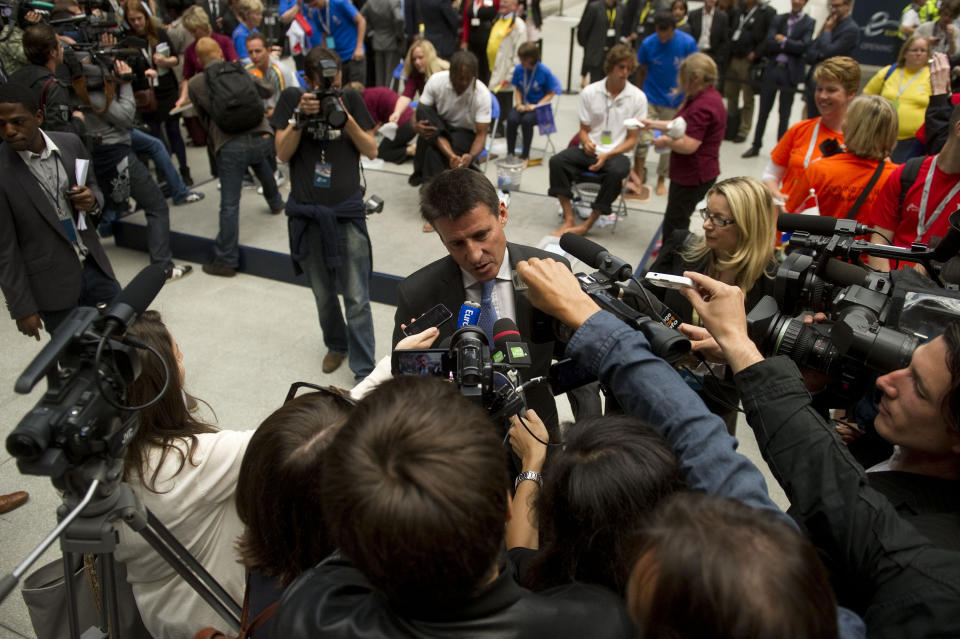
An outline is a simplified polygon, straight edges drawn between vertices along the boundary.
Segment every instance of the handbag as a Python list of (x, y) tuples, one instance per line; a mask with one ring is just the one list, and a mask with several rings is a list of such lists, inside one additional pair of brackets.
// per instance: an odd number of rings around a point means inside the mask
[[(42, 566), (27, 576), (24, 580), (21, 593), (28, 610), (32, 625), (38, 639), (61, 639), (69, 636), (68, 606), (62, 558)], [(144, 626), (133, 596), (132, 589), (127, 581), (125, 564), (115, 561), (116, 585), (118, 592), (118, 610), (121, 628), (113, 636), (135, 639), (150, 639), (150, 635)], [(94, 576), (80, 563), (72, 572), (70, 577), (76, 599), (79, 628), (83, 630), (99, 624), (99, 602), (93, 591), (97, 588)]]
[(158, 107), (158, 104), (155, 92), (153, 87), (146, 88), (148, 89), (134, 91), (134, 96), (137, 113), (152, 113), (156, 111)]

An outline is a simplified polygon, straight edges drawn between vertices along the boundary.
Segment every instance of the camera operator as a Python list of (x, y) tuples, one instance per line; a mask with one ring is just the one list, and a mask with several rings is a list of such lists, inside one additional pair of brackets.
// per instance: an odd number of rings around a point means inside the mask
[[(790, 498), (793, 513), (827, 561), (841, 603), (862, 614), (872, 637), (957, 636), (960, 632), (960, 553), (939, 548), (919, 529), (923, 521), (898, 513), (899, 502), (894, 503), (871, 486), (870, 479), (815, 410), (797, 367), (783, 356), (765, 360), (747, 334), (742, 291), (696, 273), (685, 272), (700, 288), (684, 292), (732, 368), (762, 454)], [(960, 437), (960, 324), (953, 321), (942, 335), (915, 350), (909, 367), (877, 379), (883, 394), (876, 423), (877, 431), (902, 443), (903, 457), (893, 466), (912, 474), (935, 471), (935, 475), (954, 480), (922, 499), (930, 506), (935, 500), (952, 502), (939, 514), (946, 519), (956, 518), (956, 483)]]
[[(131, 148), (131, 128), (135, 125), (136, 105), (131, 84), (133, 76), (130, 66), (121, 60), (116, 60), (109, 70), (100, 68), (100, 77), (85, 77), (86, 94), (84, 100), (91, 110), (86, 117), (87, 131), (93, 143), (92, 161), (98, 182), (104, 190), (107, 214), (125, 211), (128, 206), (127, 199), (132, 197), (139, 208), (143, 208), (146, 216), (148, 249), (151, 263), (161, 264), (166, 268), (168, 280), (176, 280), (190, 273), (191, 265), (174, 265), (169, 236), (169, 208), (160, 188), (149, 171), (138, 158)], [(102, 87), (94, 89), (94, 83), (100, 83)]]
[(65, 77), (64, 56), (64, 49), (53, 28), (46, 24), (37, 24), (27, 28), (23, 35), (23, 52), (29, 63), (10, 75), (9, 81), (27, 86), (37, 94), (41, 109), (44, 113), (44, 129), (48, 131), (72, 132), (85, 140), (86, 131), (84, 115), (79, 109), (76, 97), (71, 95), (68, 85), (59, 77)]
[(0, 82), (6, 82), (11, 74), (30, 63), (24, 54), (22, 42), (24, 32), (22, 26), (28, 26), (42, 21), (43, 15), (37, 11), (29, 10), (24, 12), (22, 21), (15, 16), (0, 17)]
[[(326, 375), (335, 371), (349, 354), (351, 368), (357, 381), (370, 373), (375, 366), (373, 322), (369, 299), (369, 281), (372, 268), (372, 253), (366, 223), (359, 168), (360, 154), (372, 159), (377, 156), (377, 147), (372, 131), (375, 125), (360, 95), (350, 88), (340, 93), (342, 74), (340, 57), (330, 49), (315, 47), (306, 56), (305, 73), (312, 90), (289, 87), (281, 95), (269, 123), (276, 130), (275, 143), (277, 160), (290, 163), (291, 195), (287, 203), (291, 251), (297, 271), (307, 272), (315, 296), (321, 328), (328, 353), (323, 357), (322, 370)], [(330, 119), (346, 116), (342, 130), (331, 126)], [(337, 297), (343, 295), (347, 319), (345, 323)]]

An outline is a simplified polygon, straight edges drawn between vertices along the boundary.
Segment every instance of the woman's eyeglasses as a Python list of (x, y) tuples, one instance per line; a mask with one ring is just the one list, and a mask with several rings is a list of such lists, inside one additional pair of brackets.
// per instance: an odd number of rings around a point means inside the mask
[(736, 223), (735, 219), (729, 219), (722, 217), (718, 214), (711, 213), (706, 209), (701, 209), (699, 212), (704, 221), (710, 220), (713, 225), (719, 227), (725, 227)]

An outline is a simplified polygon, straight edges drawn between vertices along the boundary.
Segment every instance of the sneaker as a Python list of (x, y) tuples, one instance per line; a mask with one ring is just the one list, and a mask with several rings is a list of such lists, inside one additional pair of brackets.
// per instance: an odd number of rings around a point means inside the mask
[(173, 264), (168, 271), (166, 279), (172, 281), (180, 279), (186, 276), (192, 272), (192, 266), (185, 264), (179, 265)]
[(287, 179), (286, 175), (285, 175), (281, 169), (277, 169), (274, 175), (275, 180), (277, 187), (279, 187), (286, 183)]
[(232, 277), (236, 275), (237, 271), (236, 267), (220, 262), (215, 261), (211, 263), (202, 265), (202, 269), (205, 273), (216, 276), (225, 277)]
[(178, 206), (186, 204), (190, 204), (198, 202), (204, 199), (205, 195), (201, 192), (190, 191), (183, 199), (174, 201), (174, 205)]
[(346, 357), (344, 354), (341, 354), (332, 352), (328, 352), (324, 357), (322, 361), (322, 372), (325, 374), (330, 374), (337, 370), (342, 364)]

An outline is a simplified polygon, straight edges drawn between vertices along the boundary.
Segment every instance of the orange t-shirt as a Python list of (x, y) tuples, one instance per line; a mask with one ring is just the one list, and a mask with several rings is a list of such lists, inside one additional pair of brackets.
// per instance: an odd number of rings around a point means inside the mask
[[(817, 117), (801, 121), (791, 126), (777, 144), (771, 153), (771, 160), (776, 164), (787, 169), (781, 180), (781, 192), (790, 196), (797, 180), (804, 169), (804, 163), (814, 129), (821, 118)], [(819, 146), (824, 141), (834, 137), (841, 145), (844, 139), (842, 133), (831, 130), (825, 125), (821, 123), (811, 157), (811, 163), (822, 156)]]
[[(876, 160), (860, 158), (848, 153), (841, 153), (811, 163), (800, 175), (785, 207), (789, 213), (798, 213), (811, 188), (815, 191), (821, 215), (839, 218), (845, 218), (876, 170), (878, 164)], [(899, 165), (887, 161), (879, 178), (857, 213), (856, 219), (862, 223), (867, 223), (874, 202), (880, 194), (887, 179)]]

